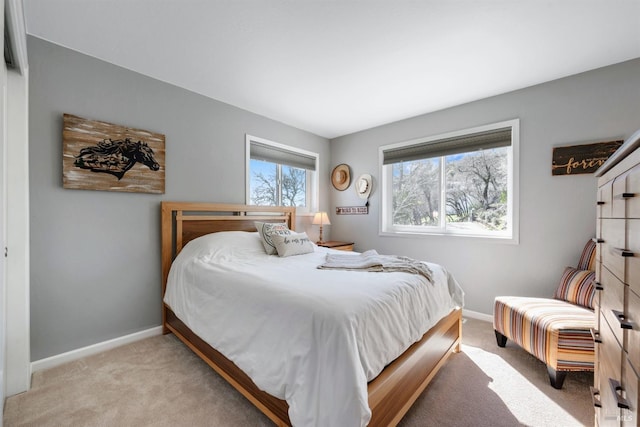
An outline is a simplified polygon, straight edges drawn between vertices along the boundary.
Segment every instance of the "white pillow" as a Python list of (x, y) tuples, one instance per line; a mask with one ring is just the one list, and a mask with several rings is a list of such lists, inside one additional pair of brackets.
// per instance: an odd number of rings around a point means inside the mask
[(224, 231), (204, 235), (192, 240), (185, 245), (178, 256), (182, 257), (203, 258), (208, 258), (215, 254), (227, 254), (233, 251), (235, 255), (248, 256), (252, 256), (264, 254), (264, 248), (261, 240), (257, 232), (233, 231)]
[(276, 248), (272, 241), (272, 235), (287, 235), (291, 233), (286, 223), (271, 223), (257, 222), (253, 222), (262, 240), (263, 245), (266, 252), (270, 255), (276, 254), (277, 252)]
[(288, 235), (272, 235), (271, 237), (274, 244), (280, 257), (285, 257), (310, 253), (314, 251), (314, 246), (304, 231), (303, 233), (292, 233)]

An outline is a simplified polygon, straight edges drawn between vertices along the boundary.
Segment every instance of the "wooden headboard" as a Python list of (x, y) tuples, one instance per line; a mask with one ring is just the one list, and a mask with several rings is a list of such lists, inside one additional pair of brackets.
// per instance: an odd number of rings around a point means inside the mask
[[(177, 255), (188, 242), (203, 235), (223, 231), (241, 231), (256, 232), (254, 221), (271, 222), (286, 222), (291, 231), (295, 229), (295, 207), (272, 207), (228, 204), (180, 202), (161, 202), (161, 210), (162, 298), (164, 298), (167, 280), (171, 264)], [(163, 325), (164, 323), (164, 308), (163, 310)]]

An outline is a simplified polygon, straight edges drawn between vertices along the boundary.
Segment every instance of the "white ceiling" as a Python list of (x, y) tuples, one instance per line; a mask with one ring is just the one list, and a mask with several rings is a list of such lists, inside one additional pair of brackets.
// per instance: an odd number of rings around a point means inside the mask
[(635, 58), (640, 57), (640, 0), (208, 0), (24, 0), (27, 33), (192, 91), (308, 131), (324, 137), (331, 138)]

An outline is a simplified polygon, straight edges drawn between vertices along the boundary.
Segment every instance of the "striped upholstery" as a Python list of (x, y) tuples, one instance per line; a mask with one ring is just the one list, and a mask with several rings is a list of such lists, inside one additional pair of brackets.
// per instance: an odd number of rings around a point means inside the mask
[(595, 279), (595, 272), (593, 271), (576, 269), (571, 267), (567, 267), (564, 272), (561, 278), (560, 283), (555, 293), (554, 298), (592, 309), (594, 308), (594, 301), (596, 289), (594, 285)]
[(513, 341), (530, 353), (557, 371), (593, 371), (594, 361), (594, 344), (591, 336), (590, 329), (595, 327), (595, 316), (592, 310), (555, 299), (523, 297), (501, 296), (495, 299), (494, 314), (494, 329)]
[(594, 240), (590, 239), (586, 244), (580, 256), (578, 264), (577, 269), (584, 270), (595, 270), (596, 248), (596, 244)]

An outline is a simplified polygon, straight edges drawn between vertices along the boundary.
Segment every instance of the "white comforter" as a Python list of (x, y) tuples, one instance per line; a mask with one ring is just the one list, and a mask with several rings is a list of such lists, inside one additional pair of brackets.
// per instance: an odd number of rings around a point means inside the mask
[(449, 273), (439, 265), (428, 263), (433, 272), (435, 284), (431, 284), (422, 276), (405, 273), (392, 273), (320, 270), (316, 267), (323, 263), (328, 249), (316, 247), (314, 253), (284, 258), (266, 254), (257, 233), (225, 232), (203, 236), (187, 244), (172, 264), (164, 300), (181, 320), (203, 339), (235, 363), (264, 391), (288, 402), (290, 420), (294, 426), (366, 426), (372, 414), (368, 406), (367, 382), (376, 377), (387, 364), (398, 356), (455, 307), (463, 305), (463, 292)]

